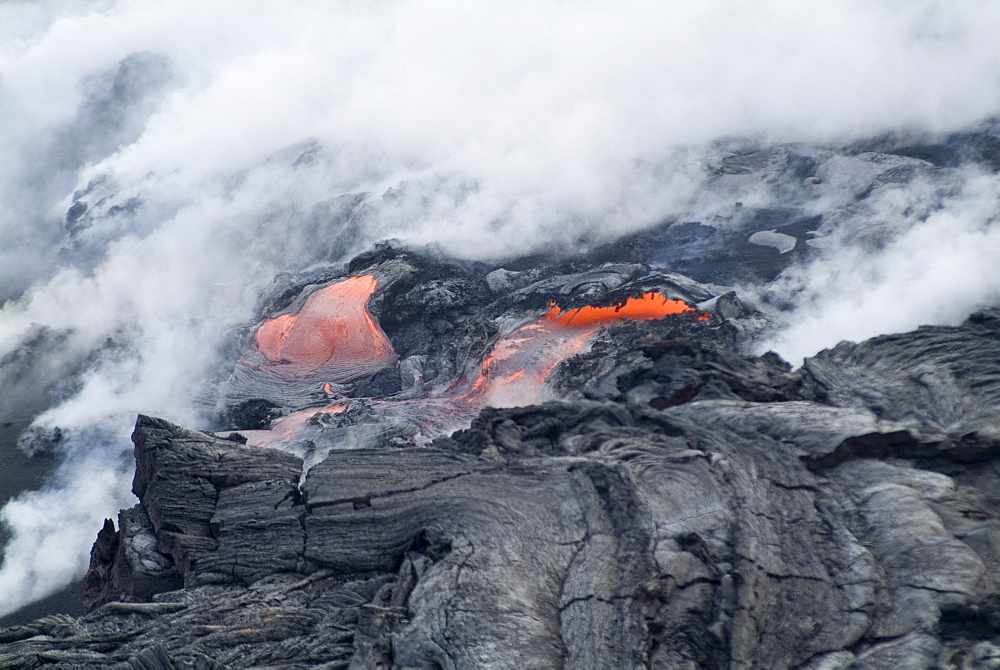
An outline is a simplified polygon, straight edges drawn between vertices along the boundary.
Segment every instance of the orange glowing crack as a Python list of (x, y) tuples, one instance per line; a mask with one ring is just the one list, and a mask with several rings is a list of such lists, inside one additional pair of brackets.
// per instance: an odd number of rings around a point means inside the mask
[(256, 350), (271, 364), (256, 366), (286, 381), (298, 381), (321, 375), (334, 383), (344, 383), (370, 375), (379, 369), (393, 365), (397, 356), (386, 336), (367, 310), (367, 303), (377, 285), (377, 279), (370, 274), (338, 281), (311, 294), (300, 311), (264, 320), (255, 334)]

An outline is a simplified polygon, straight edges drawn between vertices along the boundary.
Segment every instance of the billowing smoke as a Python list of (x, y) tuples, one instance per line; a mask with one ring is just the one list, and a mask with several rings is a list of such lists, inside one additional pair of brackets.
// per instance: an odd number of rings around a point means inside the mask
[[(219, 360), (228, 329), (252, 319), (258, 295), (276, 274), (344, 260), (378, 239), (396, 237), (469, 258), (508, 256), (543, 248), (577, 249), (673, 216), (710, 211), (717, 205), (701, 189), (709, 143), (724, 136), (748, 137), (767, 145), (790, 141), (836, 144), (885, 132), (942, 132), (968, 126), (1000, 111), (1000, 5), (950, 1), (690, 3), (280, 2), (109, 0), (77, 2), (6, 0), (0, 4), (0, 346), (5, 374), (41, 351), (60, 353), (36, 378), (52, 404), (33, 424), (65, 461), (46, 490), (21, 494), (1, 512), (12, 535), (0, 573), (0, 613), (12, 611), (81, 575), (90, 543), (103, 518), (129, 502), (128, 427), (141, 410), (197, 427), (210, 409), (198, 391)], [(989, 227), (997, 184), (992, 176), (970, 175), (932, 216), (914, 218), (886, 201), (886, 213), (901, 223), (878, 252), (851, 251), (850, 240), (830, 240), (845, 249), (784, 280), (798, 295), (789, 325), (772, 343), (793, 358), (836, 342), (934, 320), (952, 321), (993, 298), (1000, 281), (992, 265), (998, 235)], [(4, 383), (4, 416), (17, 414), (25, 376)], [(902, 295), (887, 308), (882, 296)]]

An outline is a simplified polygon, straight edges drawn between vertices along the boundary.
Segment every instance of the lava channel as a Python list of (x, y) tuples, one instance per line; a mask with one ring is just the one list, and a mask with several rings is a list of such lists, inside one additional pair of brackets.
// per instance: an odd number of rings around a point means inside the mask
[[(455, 398), (476, 408), (487, 405), (500, 406), (528, 405), (536, 402), (546, 379), (561, 362), (581, 352), (591, 337), (606, 325), (627, 320), (641, 321), (659, 319), (669, 315), (696, 311), (684, 301), (668, 299), (658, 292), (648, 292), (637, 298), (629, 298), (620, 304), (604, 307), (588, 306), (562, 311), (555, 302), (550, 303), (550, 309), (538, 319), (513, 331), (499, 340), (471, 380), (467, 377), (452, 387), (451, 392)], [(707, 319), (710, 315), (698, 314), (699, 320)]]
[(272, 319), (266, 319), (255, 333), (255, 349), (267, 360), (268, 364), (254, 364), (244, 361), (247, 366), (265, 371), (286, 382), (309, 381), (318, 378), (335, 383), (344, 383), (370, 376), (378, 370), (396, 364), (397, 356), (387, 337), (368, 312), (367, 303), (377, 285), (377, 279), (371, 275), (363, 275), (338, 281), (311, 294), (299, 312), (284, 314)]

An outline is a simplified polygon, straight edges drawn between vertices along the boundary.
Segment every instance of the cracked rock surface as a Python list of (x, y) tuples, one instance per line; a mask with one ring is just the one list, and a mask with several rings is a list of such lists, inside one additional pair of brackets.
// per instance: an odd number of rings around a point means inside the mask
[[(88, 594), (92, 611), (80, 620), (57, 616), (0, 632), (3, 666), (159, 668), (271, 667), (386, 668), (551, 667), (776, 668), (995, 667), (1000, 654), (1000, 507), (996, 444), (986, 430), (970, 431), (995, 413), (989, 363), (1000, 331), (986, 312), (957, 329), (926, 329), (826, 351), (795, 374), (767, 359), (746, 359), (708, 345), (629, 337), (617, 342), (615, 384), (594, 383), (591, 394), (519, 408), (485, 410), (466, 428), (424, 447), (336, 450), (304, 475), (302, 460), (286, 452), (250, 446), (140, 416), (135, 428), (137, 506), (106, 526), (94, 548)], [(700, 390), (690, 400), (667, 406), (629, 394), (628, 384), (651, 386), (650, 398), (663, 398), (673, 382), (650, 373), (665, 360), (685, 369)], [(952, 352), (941, 361), (926, 355), (919, 375), (891, 362), (922, 347)], [(880, 374), (847, 376), (868, 357)], [(741, 399), (738, 379), (769, 398)], [(947, 383), (958, 364), (968, 367), (957, 382)], [(591, 366), (585, 355), (567, 366)]]

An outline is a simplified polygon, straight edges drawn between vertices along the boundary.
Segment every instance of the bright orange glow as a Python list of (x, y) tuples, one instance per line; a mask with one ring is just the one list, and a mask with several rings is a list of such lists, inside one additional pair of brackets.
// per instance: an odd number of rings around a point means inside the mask
[(586, 306), (561, 312), (554, 302), (544, 318), (550, 318), (564, 325), (578, 327), (595, 324), (602, 325), (623, 320), (650, 320), (662, 318), (668, 315), (695, 310), (684, 301), (668, 299), (658, 292), (648, 292), (637, 298), (629, 298), (623, 303), (617, 305), (604, 307)]
[[(535, 402), (547, 378), (561, 362), (581, 352), (591, 337), (604, 326), (626, 320), (650, 320), (662, 318), (669, 315), (696, 311), (684, 301), (668, 299), (658, 292), (649, 292), (638, 298), (629, 298), (620, 304), (606, 307), (586, 306), (563, 312), (553, 301), (549, 310), (539, 318), (501, 338), (481, 364), (478, 373), (470, 382), (467, 377), (452, 387), (457, 399), (474, 404), (530, 404)], [(709, 318), (702, 313), (698, 318)]]
[[(661, 293), (649, 292), (638, 298), (630, 298), (617, 305), (605, 307), (588, 306), (562, 311), (554, 302), (546, 313), (500, 338), (479, 365), (469, 371), (444, 392), (426, 398), (383, 402), (402, 409), (432, 433), (456, 428), (486, 405), (501, 406), (527, 405), (537, 402), (547, 379), (560, 363), (584, 350), (591, 338), (604, 326), (628, 320), (651, 320), (688, 312), (699, 320), (711, 318), (682, 301), (666, 299)], [(386, 339), (383, 348), (379, 343), (385, 336), (368, 314), (365, 304), (375, 287), (375, 277), (367, 276), (340, 281), (312, 295), (298, 314), (288, 314), (266, 321), (257, 332), (258, 350), (276, 365), (264, 369), (279, 370), (296, 364), (339, 382), (338, 371), (368, 363), (367, 374), (395, 362), (395, 353)], [(308, 434), (308, 420), (320, 413), (338, 413), (346, 410), (346, 404), (339, 403), (320, 409), (309, 409), (290, 414), (267, 431), (242, 431), (252, 445), (289, 441)], [(335, 394), (331, 381), (321, 385), (328, 397)], [(320, 334), (298, 332), (308, 326)], [(376, 352), (375, 358), (364, 359), (370, 350)], [(340, 339), (325, 339), (333, 331)]]
[(254, 366), (287, 381), (301, 381), (321, 375), (334, 383), (343, 383), (367, 376), (384, 367), (393, 365), (397, 358), (390, 342), (367, 310), (367, 302), (377, 286), (377, 279), (370, 274), (338, 281), (310, 295), (298, 313), (285, 314), (264, 321), (255, 334), (256, 349), (271, 365)]

